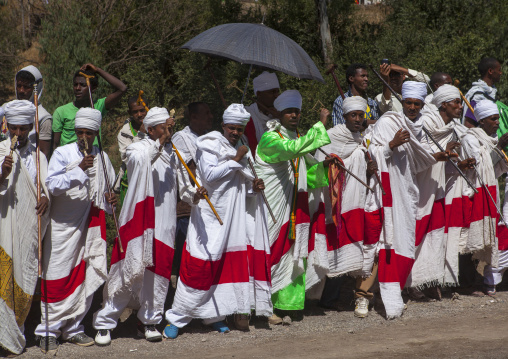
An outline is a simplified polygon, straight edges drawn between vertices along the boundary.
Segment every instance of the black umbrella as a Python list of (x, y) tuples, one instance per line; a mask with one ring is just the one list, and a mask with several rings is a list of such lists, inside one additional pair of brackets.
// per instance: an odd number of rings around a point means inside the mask
[(238, 23), (218, 25), (203, 32), (184, 44), (181, 48), (201, 53), (233, 60), (242, 63), (273, 69), (301, 79), (312, 79), (325, 83), (324, 79), (315, 64), (307, 53), (297, 43), (281, 33), (262, 24)]

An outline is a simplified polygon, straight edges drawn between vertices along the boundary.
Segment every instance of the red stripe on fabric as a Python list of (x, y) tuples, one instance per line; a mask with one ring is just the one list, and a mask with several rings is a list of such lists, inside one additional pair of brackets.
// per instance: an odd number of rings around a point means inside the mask
[(220, 259), (215, 261), (208, 261), (192, 257), (185, 247), (182, 254), (182, 260), (180, 270), (180, 278), (185, 285), (197, 290), (208, 290), (214, 285), (233, 283), (244, 283), (249, 282), (249, 272), (253, 275), (255, 280), (266, 281), (270, 282), (270, 277), (269, 256), (265, 252), (248, 248), (244, 251), (225, 252)]
[(145, 268), (169, 280), (171, 279), (171, 272), (174, 255), (174, 249), (159, 240), (154, 238), (153, 249), (153, 260), (154, 266)]
[(49, 280), (41, 279), (41, 300), (47, 303), (53, 303), (61, 301), (70, 296), (76, 289), (80, 285), (84, 282), (86, 271), (86, 261), (81, 261), (76, 267), (72, 269), (68, 276), (59, 279)]
[(252, 117), (251, 117), (245, 128), (244, 133), (244, 134), (247, 138), (249, 146), (249, 147), (254, 158), (255, 158), (256, 149), (258, 144), (258, 143), (256, 135), (256, 131), (254, 123)]
[[(284, 254), (286, 254), (290, 249), (294, 242), (294, 241), (288, 239), (289, 227), (289, 221), (282, 225), (278, 236), (275, 242), (272, 244), (270, 252), (271, 252), (271, 264), (272, 266), (278, 263)], [(308, 192), (298, 192), (297, 199), (296, 221), (296, 225), (304, 223), (310, 223), (310, 219), (308, 201)]]
[(381, 209), (371, 212), (365, 212), (365, 218), (364, 241), (364, 245), (370, 245), (375, 244), (379, 241), (383, 223), (384, 217), (384, 213), (382, 207)]
[(270, 256), (271, 255), (262, 250), (255, 249), (251, 246), (247, 246), (247, 250), (249, 262), (249, 272), (254, 279), (260, 281), (265, 281), (271, 284), (271, 275)]
[(392, 207), (393, 202), (392, 198), (392, 194), (390, 181), (390, 177), (388, 172), (381, 172), (381, 182), (385, 191), (385, 195), (382, 195), (383, 208), (384, 207)]
[(121, 226), (119, 230), (124, 251), (122, 254), (118, 244), (118, 238), (115, 238), (115, 242), (113, 248), (111, 258), (111, 265), (116, 263), (125, 258), (125, 253), (126, 253), (129, 241), (140, 236), (148, 229), (154, 229), (155, 225), (155, 212), (154, 197), (146, 197), (143, 201), (136, 203), (132, 219), (122, 226)]
[(461, 197), (453, 198), (451, 204), (445, 205), (446, 216), (447, 220), (446, 226), (447, 228), (454, 227), (469, 227), (468, 217), (471, 216), (467, 213), (470, 213), (471, 204), (469, 198), (466, 196)]
[(415, 260), (395, 253), (393, 249), (389, 250), (381, 249), (379, 253), (379, 259), (378, 276), (379, 282), (387, 283), (388, 282), (397, 282), (400, 284), (400, 288), (403, 289), (404, 287)]
[(425, 235), (431, 231), (445, 227), (446, 222), (445, 217), (445, 202), (444, 198), (438, 200), (434, 202), (431, 213), (425, 216), (421, 219), (416, 221), (416, 234), (415, 243), (417, 247), (421, 244)]
[[(483, 187), (477, 188), (478, 193), (473, 196), (471, 206), (472, 206), (471, 210), (470, 221), (469, 223), (481, 220), (489, 216), (493, 218), (497, 218), (497, 212), (495, 204), (492, 203), (492, 201)], [(489, 191), (494, 199), (496, 200), (497, 196), (497, 186), (488, 186)]]
[(88, 228), (90, 228), (100, 226), (101, 234), (101, 238), (106, 241), (106, 222), (105, 211), (102, 210), (96, 207), (92, 204), (89, 216), (90, 220)]
[(310, 229), (310, 237), (309, 244), (308, 248), (309, 252), (313, 251), (315, 247), (315, 240), (316, 234), (327, 236), (327, 232), (325, 220), (325, 204), (321, 201), (317, 210), (314, 214), (311, 222)]
[(497, 226), (498, 244), (498, 250), (502, 251), (507, 250), (508, 250), (508, 228), (504, 225), (499, 225)]
[(342, 214), (341, 213), (342, 221), (342, 228), (337, 238), (337, 228), (334, 223), (328, 224), (326, 225), (327, 235), (327, 241), (328, 251), (332, 251), (353, 243), (363, 241), (365, 224), (364, 211), (363, 209), (355, 209)]

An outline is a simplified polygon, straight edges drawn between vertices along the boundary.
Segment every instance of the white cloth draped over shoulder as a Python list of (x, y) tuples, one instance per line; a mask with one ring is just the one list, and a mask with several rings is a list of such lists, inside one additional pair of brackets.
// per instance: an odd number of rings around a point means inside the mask
[[(446, 226), (445, 205), (446, 183), (446, 170), (447, 162), (439, 162), (417, 174), (416, 179), (419, 190), (419, 201), (416, 226), (416, 256), (414, 264), (406, 285), (410, 287), (421, 287), (425, 285), (442, 284), (444, 280), (445, 272), (446, 237), (445, 232)], [(445, 123), (438, 111), (426, 106), (421, 112), (421, 116), (419, 120), (426, 128), (434, 139), (439, 143), (442, 148), (446, 148), (447, 144), (453, 139), (455, 122)], [(441, 151), (425, 133), (421, 141), (431, 148), (432, 154)]]
[(147, 136), (141, 140), (130, 145), (126, 151), (129, 188), (126, 194), (119, 219), (120, 235), (124, 252), (120, 252), (117, 237), (112, 252), (110, 271), (104, 291), (104, 297), (111, 301), (114, 296), (130, 296), (132, 300), (128, 305), (134, 309), (138, 309), (140, 305), (139, 301), (143, 290), (145, 269), (154, 273), (153, 294), (153, 307), (156, 312), (162, 313), (171, 275), (171, 270), (174, 253), (174, 245), (176, 226), (176, 216), (177, 186), (176, 173), (177, 161), (170, 145), (160, 146), (159, 140), (154, 141)]
[(210, 200), (223, 222), (223, 226), (219, 223), (207, 202), (203, 200), (192, 208), (186, 243), (183, 253), (178, 285), (171, 311), (187, 317), (207, 319), (237, 313), (249, 313), (254, 309), (257, 315), (270, 316), (272, 312), (270, 274), (270, 249), (264, 204), (260, 195), (252, 191), (252, 182), (254, 178), (248, 166), (247, 157), (252, 158), (249, 152), (239, 163), (232, 159), (241, 143), (234, 148), (221, 133), (215, 131), (199, 137), (197, 144), (197, 171), (209, 195)]
[[(373, 130), (369, 150), (378, 166), (386, 195), (382, 195), (379, 185), (371, 177), (370, 184), (375, 186), (375, 191), (367, 195), (367, 210), (374, 213), (376, 209), (382, 208), (383, 218), (383, 226), (380, 233), (380, 243), (378, 276), (381, 290), (381, 294), (386, 310), (387, 318), (401, 316), (404, 306), (401, 294), (401, 290), (404, 286), (414, 263), (416, 248), (415, 238), (417, 218), (419, 206), (420, 191), (417, 184), (417, 175), (435, 164), (435, 160), (428, 145), (420, 142), (423, 135), (422, 125), (421, 121), (412, 122), (402, 113), (386, 112), (377, 122)], [(402, 128), (410, 133), (410, 141), (391, 150), (388, 143), (393, 140), (395, 133)]]
[[(100, 287), (107, 277), (105, 211), (111, 214), (111, 208), (104, 196), (107, 191), (103, 169), (98, 148), (94, 146), (90, 154), (95, 156), (93, 166), (84, 171), (78, 166), (84, 158), (76, 142), (57, 148), (50, 159), (46, 184), (52, 196), (51, 219), (51, 231), (47, 231), (44, 241), (43, 256), (43, 278), (41, 288), (42, 293), (41, 298), (46, 304), (41, 305), (43, 321), (46, 317), (49, 324), (59, 321), (74, 318), (87, 310), (86, 300)], [(114, 178), (114, 169), (106, 153), (103, 154), (109, 178)]]
[[(35, 208), (37, 204), (37, 191), (35, 178), (30, 172), (36, 173), (35, 146), (29, 142), (25, 147), (16, 149), (13, 153), (13, 166), (10, 174), (0, 186), (0, 317), (2, 321), (2, 330), (0, 330), (0, 345), (17, 355), (22, 353), (26, 343), (23, 331), (23, 325), (30, 308), (37, 281), (38, 263), (38, 230), (37, 217)], [(41, 181), (41, 192), (49, 199), (49, 194), (45, 185), (48, 165), (45, 156), (41, 154), (40, 159)], [(0, 142), (0, 165), (10, 153), (10, 140)], [(49, 221), (49, 208), (41, 219), (43, 237)], [(30, 163), (23, 158), (29, 158)]]
[[(475, 185), (478, 192), (476, 195), (470, 188), (466, 187), (464, 192), (470, 199), (469, 222), (469, 228), (466, 242), (461, 241), (459, 248), (459, 253), (474, 253), (474, 257), (482, 260), (495, 267), (498, 265), (498, 241), (496, 228), (498, 216), (495, 205), (492, 202), (476, 174), (473, 170), (468, 170), (467, 174)], [(508, 166), (503, 156), (496, 147), (498, 142), (497, 136), (488, 136), (484, 130), (480, 128), (470, 128), (462, 138), (464, 152), (476, 159), (477, 163), (476, 167), (484, 182), (496, 203), (499, 204), (499, 192), (497, 178), (502, 174), (508, 171)]]
[[(269, 219), (269, 234), (271, 251), (272, 275), (272, 293), (283, 289), (305, 272), (304, 260), (314, 248), (309, 248), (310, 225), (309, 200), (307, 189), (307, 175), (308, 167), (318, 163), (313, 156), (308, 153), (316, 148), (329, 143), (328, 135), (325, 140), (320, 133), (325, 129), (319, 121), (312, 129), (316, 137), (307, 135), (299, 138), (296, 132), (287, 130), (278, 120), (273, 120), (268, 123), (269, 132), (279, 131), (283, 137), (282, 141), (296, 143), (291, 146), (296, 152), (287, 151), (278, 153), (276, 157), (287, 159), (274, 163), (267, 163), (262, 159), (257, 150), (255, 167), (258, 175), (265, 182), (265, 195), (277, 221), (276, 223)], [(326, 274), (326, 261), (307, 264), (306, 290), (319, 282), (320, 278)], [(291, 204), (295, 187), (295, 178), (291, 160), (300, 158), (298, 172), (298, 185), (296, 198), (295, 221), (295, 240), (287, 239), (290, 227)]]
[[(342, 227), (339, 234), (333, 220), (330, 196), (328, 187), (309, 190), (310, 198), (311, 228), (311, 236), (314, 236), (316, 254), (320, 258), (324, 258), (320, 251), (324, 250), (324, 256), (328, 270), (328, 276), (336, 276), (359, 271), (363, 268), (364, 256), (364, 241), (366, 188), (358, 181), (346, 173), (341, 207)], [(343, 124), (339, 124), (327, 131), (331, 143), (322, 147), (325, 152), (338, 155), (344, 162), (345, 166), (362, 180), (367, 183), (367, 163), (365, 157), (366, 147), (362, 145), (363, 137), (359, 132), (353, 133)], [(322, 162), (326, 156), (318, 150), (315, 155), (316, 160)], [(368, 243), (367, 247), (376, 246)]]

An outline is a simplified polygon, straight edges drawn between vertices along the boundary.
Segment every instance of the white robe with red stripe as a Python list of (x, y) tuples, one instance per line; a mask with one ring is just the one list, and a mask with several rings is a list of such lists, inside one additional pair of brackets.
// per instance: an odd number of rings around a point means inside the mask
[(469, 208), (469, 229), (467, 239), (459, 244), (459, 253), (474, 253), (474, 257), (484, 261), (495, 267), (498, 265), (498, 241), (496, 228), (499, 217), (495, 205), (499, 203), (498, 177), (508, 170), (508, 166), (503, 156), (496, 148), (498, 141), (497, 135), (492, 136), (488, 136), (482, 128), (470, 128), (462, 138), (464, 150), (470, 156), (475, 158), (477, 162), (476, 166), (478, 171), (496, 204), (494, 204), (488, 194), (482, 186), (480, 179), (473, 170), (468, 170), (468, 174), (472, 179), (478, 193), (476, 194), (469, 188), (465, 188), (464, 192), (470, 199)]
[[(400, 290), (404, 287), (415, 260), (416, 250), (416, 228), (419, 209), (420, 192), (417, 182), (417, 175), (435, 164), (435, 160), (428, 145), (420, 142), (423, 135), (422, 124), (419, 120), (415, 123), (409, 120), (403, 113), (386, 112), (377, 122), (373, 130), (369, 150), (372, 154), (373, 159), (377, 162), (386, 195), (382, 195), (380, 188), (371, 177), (370, 184), (376, 187), (374, 193), (369, 193), (367, 197), (367, 207), (370, 212), (374, 212), (375, 207), (382, 208), (383, 220), (383, 226), (380, 235), (380, 241), (378, 278), (380, 283), (381, 294), (388, 318), (399, 317), (402, 313), (404, 306)], [(411, 133), (409, 142), (397, 147), (392, 151), (389, 146), (396, 132), (401, 128)]]
[[(107, 190), (98, 148), (94, 146), (91, 154), (95, 155), (94, 166), (83, 172), (79, 166), (84, 156), (79, 150), (77, 142), (57, 148), (50, 159), (46, 184), (52, 196), (51, 219), (51, 231), (47, 231), (44, 241), (43, 256), (43, 279), (41, 285), (41, 301), (42, 318), (41, 329), (45, 326), (46, 318), (49, 324), (74, 318), (87, 311), (86, 299), (93, 295), (106, 279), (107, 273), (105, 211), (111, 214), (111, 208), (104, 196)], [(103, 153), (110, 182), (114, 179), (114, 169), (107, 155)]]
[[(120, 251), (117, 237), (112, 252), (110, 272), (104, 290), (105, 302), (115, 303), (115, 297), (130, 296), (131, 300), (128, 306), (138, 310), (141, 306), (149, 308), (147, 316), (160, 322), (169, 285), (173, 258), (176, 226), (176, 203), (177, 199), (176, 158), (170, 145), (166, 145), (160, 150), (159, 140), (154, 141), (147, 137), (140, 141), (132, 144), (126, 150), (129, 186), (119, 219), (120, 236), (124, 252)], [(149, 271), (155, 274), (147, 277), (144, 271)], [(107, 308), (104, 313), (99, 312), (98, 316), (107, 315)], [(144, 286), (148, 286), (150, 293), (146, 292)], [(140, 304), (140, 299), (147, 302)], [(150, 321), (148, 317), (142, 320)]]
[[(447, 162), (438, 162), (416, 176), (418, 188), (420, 192), (416, 228), (416, 256), (414, 265), (406, 283), (407, 287), (421, 287), (425, 285), (433, 285), (443, 283), (445, 272), (446, 238), (445, 231), (446, 224), (445, 207), (446, 171)], [(424, 125), (434, 139), (445, 149), (447, 145), (452, 139), (455, 122), (445, 124), (438, 111), (425, 107), (421, 112), (420, 122)], [(427, 135), (423, 134), (421, 142), (425, 142), (431, 149), (433, 153), (441, 151)]]
[[(314, 238), (316, 252), (324, 247), (328, 271), (328, 276), (336, 276), (348, 273), (360, 271), (363, 267), (364, 258), (365, 212), (366, 188), (358, 181), (346, 173), (341, 208), (341, 215), (342, 225), (339, 235), (333, 220), (329, 189), (326, 187), (312, 190), (310, 194), (311, 201), (309, 206), (312, 215), (311, 234)], [(367, 163), (365, 159), (366, 147), (362, 146), (363, 136), (359, 133), (353, 133), (344, 124), (340, 124), (327, 131), (331, 144), (321, 147), (325, 152), (338, 155), (344, 162), (345, 166), (362, 180), (367, 183)], [(314, 158), (321, 162), (326, 158), (322, 152), (317, 151)], [(371, 247), (376, 244), (367, 243), (366, 247)]]
[(205, 319), (219, 317), (235, 313), (249, 313), (254, 309), (257, 315), (270, 316), (272, 312), (270, 274), (270, 250), (265, 211), (261, 195), (252, 191), (252, 182), (254, 178), (247, 164), (247, 157), (253, 160), (249, 152), (239, 163), (232, 160), (241, 144), (233, 147), (221, 133), (215, 131), (197, 138), (197, 171), (209, 195), (210, 200), (223, 222), (223, 226), (219, 223), (207, 202), (202, 200), (192, 208), (186, 244), (183, 252), (178, 285), (171, 311), (181, 316)]

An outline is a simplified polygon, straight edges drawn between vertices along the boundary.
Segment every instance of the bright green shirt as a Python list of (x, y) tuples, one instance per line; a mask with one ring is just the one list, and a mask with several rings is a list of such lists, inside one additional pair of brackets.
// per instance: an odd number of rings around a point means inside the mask
[[(271, 163), (275, 163), (292, 160), (303, 156), (331, 142), (324, 126), (321, 122), (317, 122), (307, 133), (305, 136), (301, 136), (294, 140), (280, 137), (276, 131), (265, 132), (261, 138), (257, 148), (257, 153), (264, 162)], [(305, 158), (307, 170), (307, 184), (309, 188), (316, 188), (328, 186), (327, 171), (322, 162), (316, 163), (310, 163)]]
[[(78, 141), (75, 132), (75, 118), (76, 114), (79, 109), (71, 102), (68, 104), (58, 107), (53, 114), (52, 131), (54, 132), (61, 133), (60, 146), (61, 146)], [(100, 111), (104, 119), (107, 112), (105, 106), (105, 102), (106, 98), (102, 98), (94, 101), (94, 108)], [(98, 140), (97, 137), (94, 141), (94, 145), (98, 147)]]

